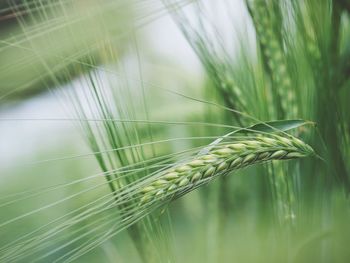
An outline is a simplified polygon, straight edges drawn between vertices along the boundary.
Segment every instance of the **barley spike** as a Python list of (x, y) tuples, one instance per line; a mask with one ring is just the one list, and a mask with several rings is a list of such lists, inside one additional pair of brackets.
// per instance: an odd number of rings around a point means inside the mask
[(187, 162), (177, 165), (163, 172), (155, 179), (142, 188), (140, 192), (141, 198), (140, 205), (161, 199), (176, 198), (180, 196), (184, 193), (196, 188), (205, 183), (221, 175), (225, 175), (235, 170), (255, 164), (275, 160), (286, 160), (305, 157), (313, 154), (313, 150), (311, 147), (300, 140), (291, 136), (267, 135), (257, 135), (259, 136), (250, 137), (244, 140), (238, 140), (219, 145), (212, 149), (206, 154), (194, 157)]

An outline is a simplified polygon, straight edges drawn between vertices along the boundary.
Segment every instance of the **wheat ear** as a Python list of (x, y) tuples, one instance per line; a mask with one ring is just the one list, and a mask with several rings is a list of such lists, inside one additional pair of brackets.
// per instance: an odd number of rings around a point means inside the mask
[(285, 137), (275, 135), (273, 136), (255, 136), (251, 138), (219, 145), (203, 155), (195, 157), (189, 161), (173, 167), (165, 171), (159, 176), (153, 180), (148, 182), (145, 187), (142, 188), (140, 196), (140, 203), (141, 205), (168, 198), (176, 198), (193, 189), (221, 175), (225, 175), (231, 172), (253, 164), (261, 163), (273, 160), (285, 160), (305, 157), (313, 154), (313, 149), (308, 145), (296, 138), (291, 136)]
[(292, 85), (290, 74), (288, 72), (286, 59), (281, 42), (278, 37), (274, 27), (274, 23), (277, 23), (268, 8), (266, 1), (262, 0), (246, 0), (255, 26), (259, 42), (262, 48), (263, 53), (267, 61), (267, 65), (271, 74), (275, 86), (280, 99), (282, 108), (286, 118), (298, 116), (298, 110), (295, 105), (296, 95)]

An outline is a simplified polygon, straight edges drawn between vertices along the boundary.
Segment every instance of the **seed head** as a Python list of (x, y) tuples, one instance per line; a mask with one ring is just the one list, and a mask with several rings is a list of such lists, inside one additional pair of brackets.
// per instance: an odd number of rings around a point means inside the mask
[(313, 154), (313, 149), (308, 145), (296, 138), (291, 136), (286, 137), (274, 135), (268, 136), (257, 135), (255, 137), (244, 140), (240, 140), (227, 144), (218, 145), (212, 149), (207, 154), (200, 156), (196, 156), (187, 162), (180, 165), (175, 165), (158, 176), (154, 181), (150, 181), (140, 192), (140, 204), (145, 204), (150, 203), (159, 199), (174, 198), (178, 197), (186, 191), (197, 188), (204, 183), (209, 181), (221, 175), (227, 174), (235, 170), (251, 165), (268, 161), (277, 160), (285, 160), (305, 157)]

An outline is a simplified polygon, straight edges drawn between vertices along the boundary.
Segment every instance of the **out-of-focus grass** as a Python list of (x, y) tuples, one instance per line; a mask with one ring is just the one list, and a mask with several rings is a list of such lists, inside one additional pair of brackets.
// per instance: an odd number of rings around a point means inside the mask
[[(117, 48), (122, 52), (125, 33), (128, 29), (133, 14), (131, 6), (125, 1), (86, 1), (23, 1), (16, 5), (12, 3), (8, 9), (17, 17), (1, 29), (0, 50), (1, 67), (0, 72), (0, 98), (10, 100), (27, 97), (27, 96), (44, 90), (48, 90), (70, 80), (75, 76), (81, 73), (81, 69), (89, 70), (95, 67), (107, 46)], [(116, 61), (114, 56), (110, 61)], [(92, 65), (87, 67), (83, 65)]]
[[(139, 49), (135, 51), (138, 63), (133, 69), (139, 74), (139, 81), (114, 78), (99, 71), (90, 72), (83, 79), (84, 92), (67, 93), (75, 106), (74, 110), (85, 136), (103, 172), (148, 160), (156, 154), (161, 156), (208, 143), (202, 136), (220, 136), (231, 130), (227, 127), (209, 126), (204, 124), (250, 125), (252, 121), (243, 114), (232, 113), (227, 107), (233, 108), (263, 120), (294, 117), (316, 121), (317, 127), (302, 127), (292, 132), (311, 143), (322, 157), (253, 167), (214, 182), (152, 213), (127, 235), (125, 231), (99, 245), (78, 260), (82, 261), (163, 262), (346, 262), (350, 256), (346, 246), (350, 242), (348, 189), (349, 172), (349, 122), (347, 97), (348, 91), (349, 15), (341, 2), (328, 0), (321, 3), (315, 0), (287, 2), (282, 1), (257, 1), (263, 6), (251, 7), (250, 13), (241, 0), (240, 6), (252, 19), (247, 25), (249, 34), (256, 29), (255, 41), (244, 34), (240, 35), (238, 52), (231, 49), (229, 38), (234, 38), (235, 27), (220, 28), (219, 20), (228, 15), (226, 22), (235, 20), (230, 12), (235, 6), (233, 2), (225, 1), (213, 8), (213, 3), (202, 1), (194, 4), (192, 9), (181, 9), (182, 2), (174, 4), (180, 7), (173, 14), (171, 5), (166, 5), (203, 64), (207, 74), (207, 84), (198, 89), (191, 83), (173, 83), (171, 76), (154, 72), (150, 72), (164, 87), (185, 93), (187, 97), (151, 85), (141, 68)], [(121, 25), (115, 24), (114, 2), (100, 6), (95, 3), (81, 7), (69, 2), (59, 8), (54, 4), (32, 12), (18, 23), (22, 28), (13, 39), (8, 33), (6, 39), (1, 41), (0, 54), (6, 62), (0, 73), (5, 95), (36, 86), (40, 81), (48, 87), (70, 80), (78, 73), (88, 68), (81, 59), (86, 58), (89, 64), (115, 62), (119, 55), (112, 42), (129, 27), (123, 21)], [(21, 202), (1, 208), (2, 222), (47, 204), (51, 205), (73, 195), (75, 198), (5, 227), (2, 241), (5, 245), (29, 230), (52, 222), (59, 217), (94, 201), (104, 195), (112, 195), (105, 178), (101, 177), (30, 198), (26, 194)], [(20, 191), (20, 188), (32, 188), (67, 182), (100, 172), (96, 163), (91, 161), (92, 155), (82, 163), (80, 158), (38, 165), (30, 169), (14, 168), (12, 178), (2, 184), (2, 193)], [(51, 253), (46, 259), (54, 260), (84, 245), (85, 239), (92, 242), (113, 228), (117, 218), (112, 218), (109, 226), (96, 234), (88, 232), (104, 223), (102, 216), (119, 216), (118, 209), (123, 212), (123, 207), (114, 207), (78, 224), (51, 239), (39, 241), (38, 246), (29, 245), (30, 251), (18, 250), (29, 254), (39, 247), (42, 254)], [(116, 150), (127, 146), (181, 137), (186, 138), (155, 145), (123, 150), (123, 156), (117, 154)], [(139, 176), (146, 176), (155, 169), (144, 165), (137, 175), (132, 174), (119, 186), (122, 190)], [(265, 44), (267, 31), (278, 42), (276, 50)], [(202, 96), (211, 101), (217, 101), (221, 106), (196, 100), (197, 96)], [(103, 69), (119, 74), (125, 69), (117, 70), (112, 66)], [(77, 194), (101, 183), (101, 188)], [(290, 93), (296, 95), (294, 99), (280, 98)], [(221, 15), (218, 20), (208, 18), (208, 13), (214, 16)], [(164, 123), (147, 123), (152, 120), (162, 119)], [(81, 62), (70, 69), (70, 63), (77, 60)], [(189, 125), (174, 122), (198, 122)], [(95, 51), (101, 56), (101, 61), (97, 61)], [(55, 249), (67, 244), (54, 255)], [(83, 238), (70, 245), (68, 241)], [(116, 119), (130, 120), (125, 124)], [(224, 39), (219, 33), (228, 33)], [(59, 226), (65, 226), (70, 217)], [(267, 27), (258, 31), (260, 25)], [(177, 1), (164, 1), (168, 4)]]

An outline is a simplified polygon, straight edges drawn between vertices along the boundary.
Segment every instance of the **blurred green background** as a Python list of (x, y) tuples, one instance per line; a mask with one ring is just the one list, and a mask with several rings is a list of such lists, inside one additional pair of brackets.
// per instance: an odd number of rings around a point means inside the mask
[[(0, 3), (0, 262), (27, 262), (37, 259), (41, 262), (70, 261), (85, 262), (347, 262), (350, 257), (347, 245), (350, 241), (349, 179), (349, 85), (350, 53), (349, 0), (304, 1), (266, 0), (245, 1), (241, 0), (199, 1), (176, 0), (118, 1), (23, 0)], [(261, 121), (281, 119), (305, 119), (316, 123), (294, 129), (291, 133), (309, 143), (321, 157), (253, 166), (219, 179), (157, 209), (130, 227), (109, 238), (102, 236), (110, 230), (119, 229), (111, 219), (118, 207), (94, 215), (46, 238), (42, 234), (63, 226), (73, 218), (72, 210), (84, 215), (85, 207), (111, 191), (104, 177), (96, 175), (134, 164), (140, 165), (140, 171), (122, 181), (125, 185), (158, 169), (156, 158), (171, 155), (173, 163), (187, 156), (179, 152), (202, 147), (232, 130), (232, 126), (248, 126), (257, 121), (245, 116), (246, 113)], [(90, 251), (88, 246), (101, 237), (103, 241)], [(243, 112), (238, 115), (227, 108)]]

